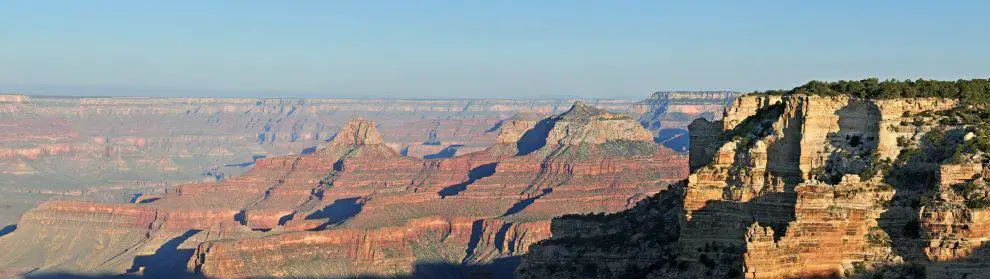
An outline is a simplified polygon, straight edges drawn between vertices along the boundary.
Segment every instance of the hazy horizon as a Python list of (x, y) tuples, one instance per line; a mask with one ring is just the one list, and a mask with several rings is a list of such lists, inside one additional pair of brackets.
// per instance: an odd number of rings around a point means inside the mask
[(990, 5), (981, 1), (928, 2), (924, 1), (784, 1), (740, 2), (696, 1), (675, 4), (657, 1), (521, 1), (475, 2), (451, 1), (391, 2), (300, 1), (296, 2), (230, 1), (205, 2), (193, 1), (146, 2), (94, 1), (7, 1), (0, 10), (0, 32), (6, 40), (0, 47), (0, 91), (52, 96), (251, 97), (437, 99), (533, 98), (643, 98), (656, 91), (693, 90), (749, 91), (791, 88), (811, 80), (859, 79), (869, 77), (904, 79), (938, 79), (985, 78), (990, 72), (990, 39), (980, 35), (990, 20), (982, 14)]

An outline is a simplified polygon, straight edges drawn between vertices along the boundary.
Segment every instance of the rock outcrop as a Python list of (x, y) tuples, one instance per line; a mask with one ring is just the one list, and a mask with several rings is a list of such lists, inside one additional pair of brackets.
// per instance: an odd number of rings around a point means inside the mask
[(984, 179), (988, 165), (980, 145), (981, 123), (968, 117), (972, 109), (954, 100), (934, 98), (860, 99), (846, 95), (758, 94), (741, 96), (718, 121), (696, 120), (691, 125), (690, 169), (689, 179), (625, 211), (613, 214), (564, 216), (551, 221), (552, 237), (531, 247), (515, 274), (523, 278), (792, 278), (861, 276), (891, 278), (920, 276), (957, 278), (978, 277), (990, 271), (983, 242), (990, 235), (983, 224), (989, 203)]
[(553, 145), (569, 145), (576, 146), (582, 144), (605, 144), (606, 142), (622, 140), (640, 142), (652, 142), (652, 135), (631, 119), (630, 115), (611, 113), (605, 110), (594, 108), (582, 102), (577, 102), (572, 108), (554, 119), (554, 125), (546, 139), (547, 143)]
[(365, 145), (375, 145), (382, 144), (382, 138), (373, 122), (368, 121), (358, 118), (347, 123), (334, 137), (331, 143), (336, 146)]

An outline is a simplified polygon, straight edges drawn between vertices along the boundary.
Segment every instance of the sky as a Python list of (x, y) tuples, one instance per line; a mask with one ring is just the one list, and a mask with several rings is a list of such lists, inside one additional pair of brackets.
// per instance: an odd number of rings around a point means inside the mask
[(606, 0), (394, 1), (179, 1), (82, 1), (0, 0), (0, 92), (17, 92), (34, 95), (70, 95), (272, 97), (467, 98), (642, 98), (657, 90), (729, 90), (744, 91), (791, 88), (811, 80), (859, 79), (869, 77), (905, 79), (936, 79), (985, 78), (990, 74), (990, 17), (986, 16), (990, 1), (913, 1), (909, 0), (841, 1), (714, 1)]

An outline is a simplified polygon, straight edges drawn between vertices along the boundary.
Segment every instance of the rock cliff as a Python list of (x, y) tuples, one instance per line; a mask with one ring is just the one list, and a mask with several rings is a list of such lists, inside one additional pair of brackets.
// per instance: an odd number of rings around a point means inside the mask
[(717, 122), (701, 119), (691, 122), (690, 175), (686, 180), (628, 210), (607, 215), (569, 215), (552, 220), (551, 237), (532, 246), (515, 274), (522, 278), (772, 278), (843, 277), (884, 278), (977, 278), (990, 271), (983, 242), (990, 234), (985, 229), (987, 186), (983, 179), (987, 173), (985, 121), (979, 116), (985, 108), (942, 98), (864, 99), (841, 94), (799, 94), (753, 94), (739, 97)]

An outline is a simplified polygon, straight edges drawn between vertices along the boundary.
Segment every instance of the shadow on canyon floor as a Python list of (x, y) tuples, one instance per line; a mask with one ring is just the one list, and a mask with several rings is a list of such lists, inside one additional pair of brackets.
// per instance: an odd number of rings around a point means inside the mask
[(503, 217), (511, 215), (520, 212), (533, 203), (538, 199), (553, 192), (553, 188), (547, 188), (543, 189), (541, 193), (535, 196), (521, 200), (516, 203), (511, 207), (502, 215)]
[(438, 192), (442, 199), (450, 196), (454, 196), (463, 191), (466, 190), (468, 185), (472, 184), (479, 179), (483, 178), (488, 177), (494, 174), (498, 163), (490, 163), (488, 164), (481, 165), (470, 170), (469, 174), (469, 178), (467, 181), (443, 188), (442, 190)]
[(0, 228), (0, 237), (2, 237), (16, 230), (17, 225), (9, 225), (2, 228)]
[(446, 147), (442, 150), (436, 153), (432, 154), (424, 155), (423, 158), (426, 159), (437, 159), (450, 158), (455, 157), (457, 152), (460, 148), (465, 145), (459, 144), (455, 144)]
[(654, 142), (662, 145), (675, 151), (683, 152), (688, 150), (690, 142), (690, 138), (688, 135), (688, 131), (684, 129), (672, 128), (658, 130), (658, 135), (654, 138)]
[[(513, 278), (513, 272), (520, 262), (520, 258), (516, 256), (497, 260), (491, 264), (483, 265), (464, 265), (448, 263), (424, 263), (416, 264), (412, 274), (404, 276), (368, 276), (346, 277), (291, 277), (294, 278), (313, 278), (342, 279), (346, 278), (363, 279), (426, 279), (430, 278), (445, 279), (491, 278)], [(123, 275), (92, 275), (65, 273), (53, 273), (31, 274), (23, 275), (27, 279), (97, 279), (164, 278), (209, 278), (182, 270), (167, 274)], [(249, 277), (258, 279), (274, 277)]]
[(250, 161), (239, 163), (227, 164), (223, 166), (226, 167), (238, 167), (243, 168), (248, 167), (254, 165), (257, 160), (268, 157), (265, 155), (253, 155)]
[(547, 138), (556, 121), (554, 118), (548, 118), (538, 122), (534, 127), (523, 134), (517, 142), (518, 155), (521, 156), (529, 154), (543, 147), (547, 144)]
[(321, 209), (306, 216), (304, 220), (310, 220), (327, 219), (327, 223), (315, 229), (320, 230), (324, 229), (328, 226), (339, 224), (355, 216), (360, 213), (364, 204), (360, 197), (337, 199), (331, 204)]
[(189, 230), (183, 234), (169, 240), (159, 247), (153, 255), (135, 257), (132, 266), (127, 272), (132, 273), (143, 269), (146, 277), (153, 278), (173, 278), (176, 276), (182, 275), (182, 271), (187, 263), (194, 253), (194, 249), (178, 249), (179, 245), (200, 231), (198, 230)]

